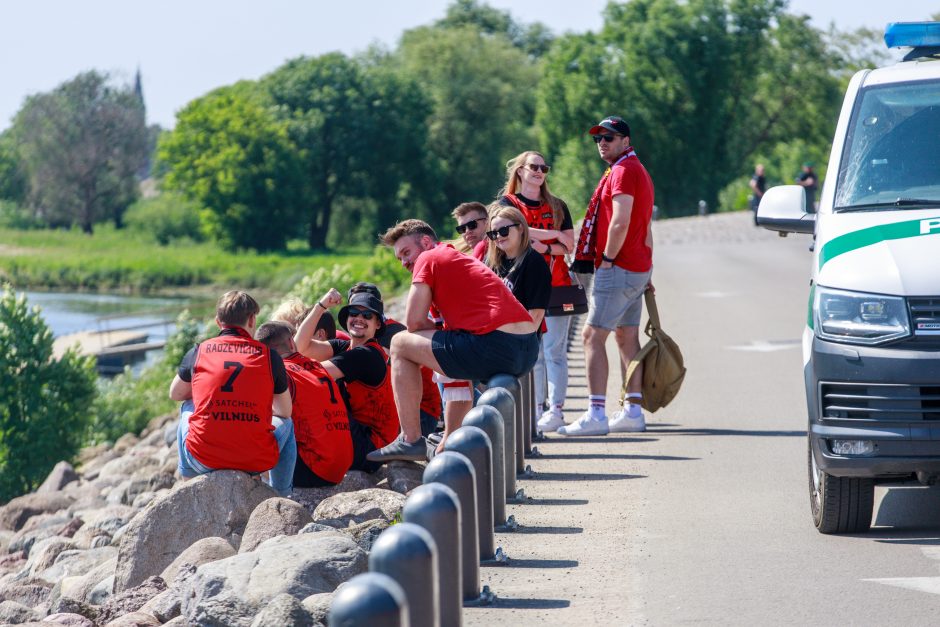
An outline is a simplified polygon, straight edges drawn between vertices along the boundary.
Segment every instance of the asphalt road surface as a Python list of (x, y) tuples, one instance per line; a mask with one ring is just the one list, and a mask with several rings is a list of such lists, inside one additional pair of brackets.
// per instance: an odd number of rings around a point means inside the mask
[[(482, 568), (482, 580), (500, 597), (494, 606), (464, 610), (467, 625), (672, 625), (676, 624), (817, 625), (924, 625), (940, 623), (940, 491), (923, 488), (877, 488), (873, 531), (857, 536), (824, 536), (815, 531), (810, 514), (806, 467), (806, 416), (800, 339), (806, 316), (810, 259), (808, 236), (780, 237), (754, 228), (748, 214), (736, 214), (657, 223), (654, 280), (663, 328), (680, 343), (689, 372), (680, 395), (669, 407), (648, 418), (649, 428), (645, 434), (568, 439), (553, 436), (538, 445), (544, 457), (529, 460), (536, 475), (518, 482), (530, 499), (508, 509), (524, 527), (517, 533), (497, 533), (497, 541), (510, 556), (510, 565)], [(576, 340), (570, 354), (572, 374), (566, 418), (573, 421), (586, 406), (583, 355)], [(618, 372), (609, 381), (608, 399), (616, 398), (620, 384)]]

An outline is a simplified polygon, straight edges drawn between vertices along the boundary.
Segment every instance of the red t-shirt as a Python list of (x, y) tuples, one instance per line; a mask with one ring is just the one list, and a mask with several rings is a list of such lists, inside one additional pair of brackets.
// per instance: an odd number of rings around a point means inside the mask
[(652, 212), (654, 189), (652, 181), (647, 171), (636, 156), (631, 156), (611, 167), (611, 172), (600, 184), (605, 186), (601, 193), (596, 228), (597, 233), (595, 267), (600, 265), (607, 241), (613, 208), (612, 197), (623, 194), (633, 196), (634, 200), (630, 216), (630, 221), (624, 242), (615, 258), (614, 265), (631, 272), (648, 272), (652, 266), (652, 251), (646, 243)]
[(533, 322), (528, 313), (496, 274), (480, 261), (460, 253), (450, 245), (440, 244), (434, 248), (421, 254), (416, 261), (413, 270), (413, 283), (424, 283), (430, 287), (434, 306), (443, 318), (448, 330), (462, 330), (477, 335), (490, 333), (507, 324), (518, 322)]
[(287, 372), (293, 383), (292, 395), (293, 405), (292, 416), (298, 453), (308, 468), (321, 478), (334, 483), (341, 481), (353, 462), (353, 448), (346, 407), (341, 397), (337, 384), (320, 363), (296, 352), (284, 358)]
[(370, 439), (377, 449), (386, 446), (398, 437), (400, 426), (392, 389), (390, 368), (387, 352), (373, 339), (366, 343), (367, 347), (378, 352), (386, 364), (385, 376), (378, 385), (369, 385), (361, 381), (343, 379), (348, 396), (350, 416), (370, 429)]
[[(543, 203), (537, 206), (531, 206), (522, 201), (514, 193), (502, 197), (508, 202), (520, 210), (530, 228), (545, 230), (563, 230), (562, 225), (555, 222), (553, 208), (547, 203)], [(571, 280), (567, 265), (562, 255), (552, 255), (547, 252), (542, 255), (552, 274), (552, 286), (566, 286), (571, 285)], [(556, 237), (542, 242), (550, 247), (559, 241)]]
[(272, 403), (275, 387), (269, 348), (253, 339), (243, 329), (237, 329), (235, 333), (223, 334), (200, 343), (196, 354), (191, 377), (194, 411), (190, 418), (186, 445), (191, 454), (201, 463), (210, 468), (262, 472), (273, 468), (277, 462), (279, 453), (272, 423)]

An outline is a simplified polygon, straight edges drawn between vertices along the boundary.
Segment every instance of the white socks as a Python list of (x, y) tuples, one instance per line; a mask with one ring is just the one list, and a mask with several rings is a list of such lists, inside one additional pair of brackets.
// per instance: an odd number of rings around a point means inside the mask
[(628, 405), (628, 416), (631, 418), (639, 418), (642, 414), (642, 409), (640, 403), (636, 403), (631, 399), (638, 399), (642, 398), (642, 394), (638, 393), (627, 393)]
[(590, 417), (594, 420), (601, 421), (606, 420), (605, 408), (606, 402), (606, 395), (589, 395), (590, 409), (589, 407)]

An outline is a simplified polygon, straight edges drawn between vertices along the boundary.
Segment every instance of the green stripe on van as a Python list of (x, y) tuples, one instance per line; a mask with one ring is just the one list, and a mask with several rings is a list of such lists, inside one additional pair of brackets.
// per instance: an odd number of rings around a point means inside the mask
[(819, 268), (832, 259), (847, 252), (889, 240), (902, 239), (925, 235), (940, 235), (940, 219), (936, 218), (925, 219), (908, 221), (870, 227), (842, 235), (831, 240), (824, 245), (820, 252), (819, 259)]

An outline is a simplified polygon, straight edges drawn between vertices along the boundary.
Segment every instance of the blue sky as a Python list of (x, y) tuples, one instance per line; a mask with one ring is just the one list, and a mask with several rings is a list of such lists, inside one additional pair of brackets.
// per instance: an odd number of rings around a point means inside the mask
[[(443, 15), (449, 0), (361, 0), (357, 2), (282, 0), (165, 0), (147, 3), (131, 0), (89, 0), (82, 2), (33, 0), (0, 3), (0, 22), (4, 30), (0, 42), (0, 130), (5, 129), (27, 95), (48, 90), (84, 70), (97, 69), (131, 81), (136, 67), (141, 67), (149, 122), (172, 127), (175, 112), (190, 100), (214, 88), (243, 79), (254, 79), (272, 70), (287, 59), (301, 55), (316, 55), (335, 50), (353, 54), (376, 42), (392, 48), (403, 30), (436, 20)], [(886, 22), (922, 20), (940, 9), (938, 0), (906, 0), (894, 3), (870, 0), (790, 0), (790, 11), (809, 14), (817, 26), (824, 27), (833, 22), (843, 30), (865, 25), (881, 29)], [(557, 32), (596, 30), (601, 24), (601, 12), (607, 0), (490, 0), (489, 4), (509, 10), (521, 22), (541, 21)]]

